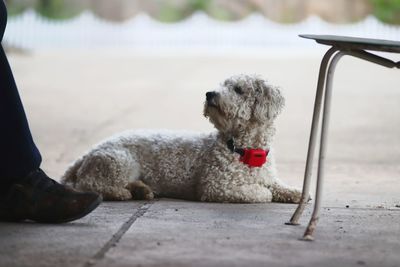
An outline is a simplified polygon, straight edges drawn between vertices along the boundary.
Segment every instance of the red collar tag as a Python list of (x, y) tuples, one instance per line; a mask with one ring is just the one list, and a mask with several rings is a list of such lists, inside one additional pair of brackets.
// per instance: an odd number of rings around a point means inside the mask
[(269, 150), (257, 149), (243, 149), (243, 154), (240, 158), (239, 160), (244, 163), (250, 166), (251, 167), (260, 167), (265, 163), (267, 162), (267, 156), (269, 152)]

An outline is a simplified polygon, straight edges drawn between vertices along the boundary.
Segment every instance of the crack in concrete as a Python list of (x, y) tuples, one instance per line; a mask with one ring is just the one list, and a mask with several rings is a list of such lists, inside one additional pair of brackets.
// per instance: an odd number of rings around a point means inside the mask
[(127, 220), (111, 238), (96, 254), (83, 265), (83, 267), (92, 267), (105, 257), (106, 254), (111, 248), (116, 246), (116, 245), (123, 236), (133, 224), (136, 220), (143, 216), (154, 203), (155, 202), (146, 202), (138, 208), (136, 212)]

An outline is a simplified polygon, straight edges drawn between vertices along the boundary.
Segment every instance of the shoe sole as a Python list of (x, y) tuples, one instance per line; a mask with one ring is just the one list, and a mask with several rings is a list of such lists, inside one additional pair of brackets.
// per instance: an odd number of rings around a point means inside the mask
[(90, 213), (94, 210), (100, 205), (102, 201), (102, 197), (99, 195), (97, 199), (87, 207), (84, 211), (77, 215), (63, 220), (51, 221), (44, 221), (36, 220), (34, 221), (40, 223), (55, 224), (61, 224), (66, 223), (77, 220), (84, 217)]

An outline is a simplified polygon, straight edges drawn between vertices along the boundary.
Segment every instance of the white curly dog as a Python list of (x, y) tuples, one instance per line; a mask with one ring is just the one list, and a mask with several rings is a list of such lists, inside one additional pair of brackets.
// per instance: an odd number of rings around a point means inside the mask
[(114, 136), (102, 142), (80, 158), (67, 170), (62, 179), (64, 183), (79, 189), (98, 192), (107, 200), (151, 199), (155, 196), (215, 202), (240, 202), (245, 203), (268, 202), (298, 202), (301, 196), (301, 192), (282, 183), (277, 176), (272, 147), (273, 138), (275, 133), (274, 122), (284, 105), (284, 99), (278, 88), (272, 86), (258, 76), (238, 75), (225, 80), (217, 91), (207, 92), (204, 108), (204, 114), (218, 131), (206, 134), (196, 133), (160, 131), (155, 132), (143, 131), (129, 131)]

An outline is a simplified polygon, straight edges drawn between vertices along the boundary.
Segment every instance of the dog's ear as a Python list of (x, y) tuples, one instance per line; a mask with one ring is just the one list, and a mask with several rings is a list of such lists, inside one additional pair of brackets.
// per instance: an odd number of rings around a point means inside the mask
[(257, 79), (255, 83), (256, 89), (258, 93), (256, 97), (255, 105), (253, 113), (253, 117), (260, 122), (271, 121), (275, 119), (281, 112), (285, 104), (285, 100), (278, 88), (268, 84), (265, 80), (261, 79)]

